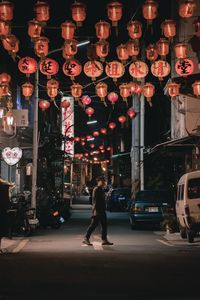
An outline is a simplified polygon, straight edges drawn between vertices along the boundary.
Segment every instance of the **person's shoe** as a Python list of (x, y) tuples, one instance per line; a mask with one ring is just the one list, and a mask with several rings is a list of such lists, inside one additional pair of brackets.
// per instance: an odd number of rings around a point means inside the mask
[(85, 238), (83, 241), (83, 244), (90, 246), (94, 245), (91, 243), (89, 239)]
[(103, 240), (102, 243), (102, 245), (113, 245), (113, 243), (108, 241), (109, 240)]

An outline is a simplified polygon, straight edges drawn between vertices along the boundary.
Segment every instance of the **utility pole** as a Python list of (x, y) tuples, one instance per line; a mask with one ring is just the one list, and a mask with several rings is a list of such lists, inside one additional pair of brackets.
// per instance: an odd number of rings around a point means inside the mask
[(140, 100), (138, 95), (134, 95), (132, 98), (132, 105), (135, 110), (137, 114), (137, 116), (136, 117), (132, 119), (132, 139), (131, 158), (131, 181), (133, 185), (135, 181), (135, 180), (140, 179), (140, 170), (139, 166), (140, 156), (140, 116)]

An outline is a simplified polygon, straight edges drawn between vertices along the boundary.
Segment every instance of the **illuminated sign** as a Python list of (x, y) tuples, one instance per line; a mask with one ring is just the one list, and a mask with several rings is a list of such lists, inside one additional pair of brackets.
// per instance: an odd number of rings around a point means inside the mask
[(62, 146), (62, 150), (64, 150), (68, 155), (73, 156), (74, 156), (74, 144), (73, 140), (74, 134), (74, 98), (72, 97), (62, 97), (62, 100), (60, 101), (66, 101), (70, 102), (70, 106), (66, 109), (62, 108), (61, 110), (62, 118), (62, 134), (64, 138), (64, 141)]
[(8, 165), (12, 166), (18, 163), (22, 156), (22, 149), (18, 147), (12, 148), (12, 149), (9, 147), (5, 147), (7, 148), (4, 148), (2, 152), (2, 156), (4, 160)]

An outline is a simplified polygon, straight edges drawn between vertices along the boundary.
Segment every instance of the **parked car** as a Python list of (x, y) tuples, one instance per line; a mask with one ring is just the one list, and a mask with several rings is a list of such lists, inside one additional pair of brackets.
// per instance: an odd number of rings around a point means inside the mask
[(135, 229), (136, 225), (138, 225), (142, 223), (154, 225), (159, 225), (164, 219), (170, 216), (175, 216), (175, 210), (173, 198), (167, 191), (163, 190), (143, 190), (138, 192), (130, 207), (130, 212), (129, 216), (131, 228)]
[(110, 211), (127, 211), (128, 205), (130, 201), (131, 193), (130, 189), (128, 188), (113, 188), (115, 189), (110, 189), (107, 194), (106, 200), (107, 206), (107, 210)]
[(180, 230), (180, 234), (182, 238), (187, 238), (189, 243), (192, 243), (196, 234), (200, 231), (200, 171), (195, 171), (193, 172), (187, 173), (182, 176), (178, 182), (177, 188), (176, 209), (176, 213), (179, 226)]

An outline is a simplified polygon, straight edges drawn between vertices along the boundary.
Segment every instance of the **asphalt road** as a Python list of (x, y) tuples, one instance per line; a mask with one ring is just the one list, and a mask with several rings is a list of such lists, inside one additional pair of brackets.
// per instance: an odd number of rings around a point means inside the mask
[(93, 246), (86, 246), (82, 245), (83, 236), (89, 223), (90, 213), (90, 207), (78, 206), (72, 210), (71, 219), (58, 230), (39, 230), (36, 236), (27, 239), (17, 238), (11, 241), (4, 240), (4, 245), (9, 245), (10, 254), (0, 255), (0, 300), (20, 299), (24, 300), (53, 299), (59, 300), (68, 299), (146, 299), (189, 299), (200, 299), (199, 283), (200, 257), (200, 238), (196, 238), (195, 244), (188, 244), (187, 241), (181, 240), (178, 234), (168, 235), (153, 228), (144, 228), (134, 231), (130, 229), (127, 213), (108, 213), (108, 227), (109, 239), (114, 242), (114, 246), (101, 246), (99, 227), (92, 236)]

